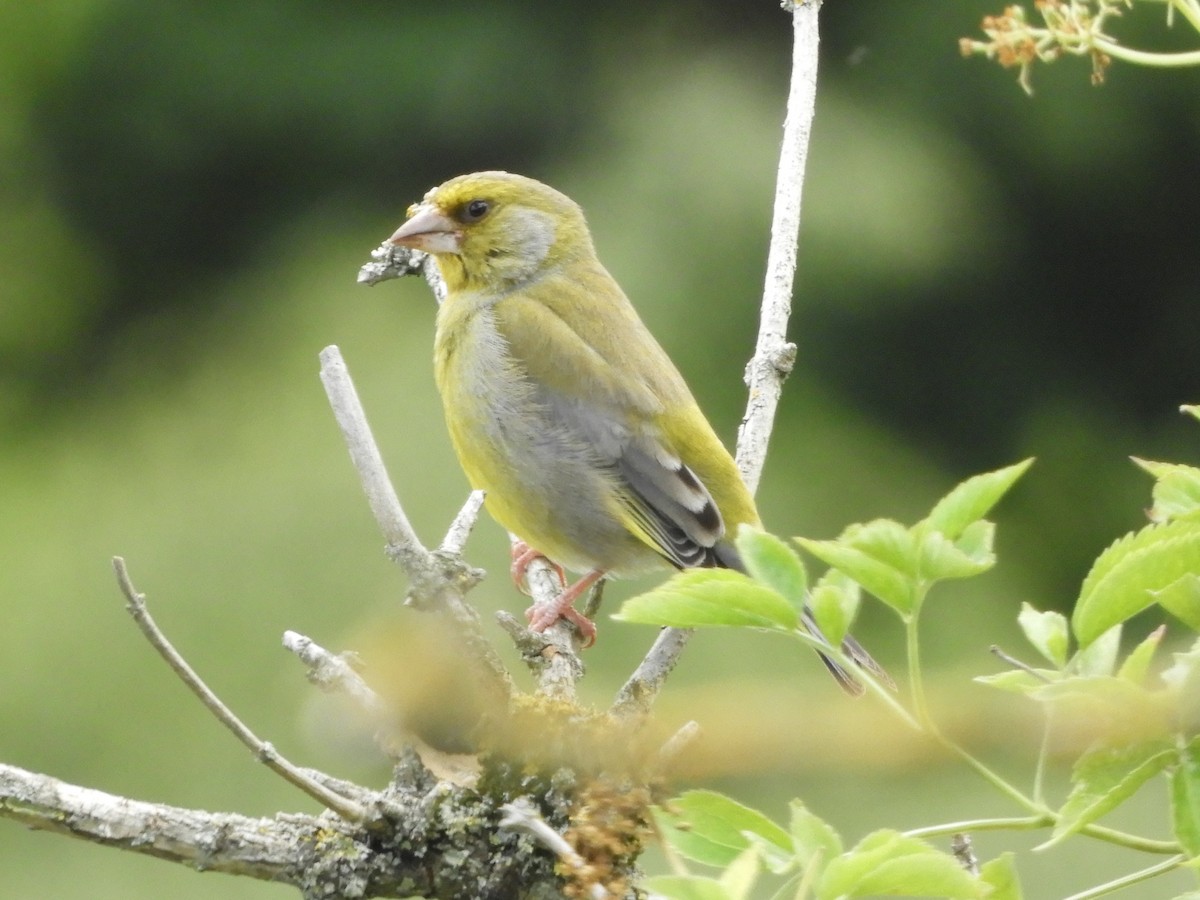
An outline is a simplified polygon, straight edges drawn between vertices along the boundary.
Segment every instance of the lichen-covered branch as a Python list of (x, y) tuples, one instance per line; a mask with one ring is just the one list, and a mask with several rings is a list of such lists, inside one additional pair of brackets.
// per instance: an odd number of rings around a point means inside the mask
[[(331, 815), (281, 814), (268, 818), (252, 818), (231, 813), (215, 813), (139, 801), (79, 786), (0, 763), (0, 816), (28, 826), (187, 865), (200, 869), (292, 885), (306, 897), (372, 898), (422, 896), (439, 900), (458, 900), (465, 897), (516, 898), (561, 898), (563, 885), (553, 872), (555, 859), (529, 836), (502, 826), (505, 814), (493, 799), (436, 780), (411, 756), (401, 762), (395, 784), (377, 796), (388, 828), (368, 830)], [(562, 811), (541, 809), (542, 815), (561, 820)]]
[(286, 874), (296, 861), (303, 834), (312, 834), (319, 826), (315, 817), (296, 817), (290, 820), (255, 819), (228, 813), (212, 813), (138, 801), (79, 786), (0, 763), (0, 815), (35, 829), (49, 831), (219, 872), (272, 880), (287, 880)]

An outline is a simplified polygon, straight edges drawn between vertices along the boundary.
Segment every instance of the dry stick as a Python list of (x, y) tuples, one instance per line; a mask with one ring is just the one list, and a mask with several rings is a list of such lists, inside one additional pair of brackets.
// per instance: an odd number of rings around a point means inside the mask
[(451, 524), (439, 548), (443, 552), (462, 555), (466, 542), (477, 521), (485, 499), (485, 492), (481, 490), (476, 490), (471, 492), (467, 500)]
[(290, 630), (284, 633), (283, 646), (297, 656), (308, 668), (307, 676), (309, 681), (324, 691), (343, 693), (356, 702), (365, 712), (377, 717), (387, 713), (386, 705), (376, 692), (365, 682), (344, 655), (332, 653), (306, 636)]
[[(442, 548), (432, 553), (421, 544), (405, 514), (389, 478), (352, 381), (337, 347), (329, 345), (321, 353), (321, 378), (374, 516), (387, 544), (388, 556), (402, 566), (413, 586), (409, 600), (415, 604), (432, 604), (445, 610), (455, 621), (472, 661), (483, 679), (482, 685), (501, 706), (507, 703), (512, 691), (511, 679), (503, 663), (482, 632), (478, 614), (463, 598), (462, 593), (482, 577), (482, 573), (464, 565), (456, 550)], [(471, 496), (446, 537), (451, 544), (464, 540), (469, 527), (466, 523), (472, 513), (477, 514), (480, 498)]]
[[(819, 0), (791, 4), (794, 37), (791, 80), (779, 164), (759, 330), (754, 354), (744, 372), (749, 394), (746, 413), (739, 429), (736, 462), (751, 494), (757, 489), (783, 384), (794, 363), (797, 348), (785, 338), (790, 314), (800, 221), (803, 179), (816, 99)], [(620, 716), (639, 715), (647, 712), (690, 638), (691, 629), (664, 628), (641, 664), (617, 694), (612, 711)]]
[(433, 569), (435, 565), (430, 552), (421, 543), (405, 514), (389, 478), (349, 373), (337, 347), (329, 346), (320, 353), (322, 382), (373, 514), (386, 541), (388, 554), (408, 571)]
[(147, 608), (144, 595), (138, 592), (132, 583), (122, 557), (113, 557), (113, 565), (119, 585), (127, 601), (127, 608), (145, 637), (175, 673), (214, 715), (227, 728), (266, 765), (286, 780), (329, 809), (351, 822), (359, 823), (367, 819), (369, 814), (365, 807), (330, 790), (303, 772), (279, 754), (271, 744), (258, 738), (217, 696), (203, 681), (175, 649), (155, 623)]

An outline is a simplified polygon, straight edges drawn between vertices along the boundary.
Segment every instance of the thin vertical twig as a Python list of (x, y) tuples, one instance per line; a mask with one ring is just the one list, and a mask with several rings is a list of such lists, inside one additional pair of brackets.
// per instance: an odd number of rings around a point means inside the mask
[(773, 217), (756, 349), (746, 369), (746, 381), (749, 391), (746, 413), (739, 429), (736, 458), (740, 471), (752, 494), (756, 491), (765, 460), (783, 383), (793, 367), (797, 349), (786, 337), (792, 302), (801, 214), (803, 183), (815, 109), (818, 56), (818, 16), (821, 0), (792, 3), (793, 46), (792, 69), (774, 201)]
[[(819, 36), (817, 26), (821, 0), (784, 4), (791, 12), (794, 37), (791, 78), (776, 187), (773, 218), (756, 349), (746, 368), (745, 378), (748, 388), (747, 409), (739, 428), (736, 461), (750, 492), (755, 493), (762, 472), (783, 384), (795, 361), (796, 347), (786, 339), (796, 267), (803, 181), (815, 107)], [(613, 713), (624, 716), (646, 713), (693, 633), (688, 629), (664, 628), (637, 669), (618, 692), (613, 704)]]

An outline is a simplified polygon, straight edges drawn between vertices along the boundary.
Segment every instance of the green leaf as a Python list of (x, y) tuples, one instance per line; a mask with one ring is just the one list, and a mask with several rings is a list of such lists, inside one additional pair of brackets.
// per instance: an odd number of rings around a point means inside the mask
[(1015, 863), (1015, 855), (1011, 852), (1006, 852), (984, 863), (980, 870), (980, 879), (993, 890), (986, 895), (988, 900), (1022, 900), (1023, 895), (1021, 890)]
[(1117, 674), (1119, 678), (1141, 685), (1145, 684), (1149, 666), (1158, 647), (1166, 632), (1166, 626), (1159, 626), (1132, 650), (1120, 667)]
[(759, 855), (756, 848), (751, 846), (734, 860), (719, 876), (719, 881), (733, 900), (745, 900), (750, 894), (757, 880), (760, 871), (759, 860)]
[(752, 845), (746, 834), (754, 834), (775, 848), (777, 852), (791, 857), (794, 853), (790, 835), (761, 813), (716, 792), (703, 790), (687, 791), (662, 807), (654, 807), (653, 813), (662, 835), (681, 855), (699, 862), (718, 867), (726, 867)]
[(1073, 788), (1060, 813), (1050, 840), (1038, 849), (1050, 847), (1106, 814), (1134, 794), (1145, 782), (1168, 766), (1176, 757), (1176, 752), (1168, 741), (1153, 740), (1124, 746), (1106, 746), (1086, 752), (1077, 760), (1072, 773)]
[(1178, 618), (1195, 631), (1200, 631), (1200, 574), (1189, 572), (1160, 590), (1150, 592), (1153, 599), (1167, 611)]
[(742, 573), (723, 569), (696, 569), (678, 573), (658, 588), (627, 600), (613, 618), (621, 621), (686, 628), (712, 626), (762, 627), (794, 630), (799, 626), (797, 609), (777, 592), (754, 581)]
[(807, 591), (807, 574), (799, 556), (783, 539), (746, 525), (741, 525), (735, 544), (749, 575), (764, 585), (771, 588), (798, 607), (802, 604)]
[(1072, 676), (1030, 691), (1028, 697), (1046, 705), (1054, 717), (1056, 733), (1069, 734), (1078, 745), (1090, 742), (1108, 747), (1140, 744), (1167, 739), (1177, 728), (1177, 697), (1170, 691), (1152, 690), (1133, 682), (1115, 677), (1082, 677)]
[(922, 524), (952, 540), (958, 539), (969, 525), (983, 518), (1033, 462), (1032, 457), (1012, 466), (972, 477), (958, 485), (937, 503)]
[(1009, 670), (991, 675), (979, 676), (972, 679), (978, 683), (1009, 692), (1029, 695), (1045, 686), (1059, 677), (1060, 673), (1054, 670), (1033, 669), (1031, 673), (1023, 670)]
[(1167, 688), (1167, 693), (1174, 703), (1173, 713), (1178, 729), (1190, 735), (1195, 734), (1200, 728), (1200, 640), (1199, 638), (1187, 652), (1173, 653), (1174, 663), (1160, 675)]
[(669, 875), (648, 878), (645, 885), (653, 894), (674, 900), (736, 900), (721, 883), (713, 879), (696, 876)]
[(1194, 859), (1200, 855), (1200, 737), (1193, 740), (1179, 752), (1178, 764), (1172, 773), (1170, 784), (1173, 826), (1175, 836), (1187, 854)]
[(831, 861), (818, 885), (817, 896), (821, 900), (877, 896), (920, 896), (969, 900), (985, 897), (987, 888), (963, 869), (953, 856), (937, 850), (923, 841), (889, 830), (882, 830), (868, 835), (853, 849)]
[(791, 816), (790, 823), (790, 833), (795, 853), (801, 868), (806, 870), (815, 865), (821, 870), (834, 858), (841, 854), (843, 849), (841, 838), (833, 827), (807, 809), (801, 801), (793, 800), (790, 805)]
[(994, 565), (995, 559), (993, 551), (995, 531), (995, 525), (987, 520), (979, 520), (967, 526), (955, 542), (955, 546), (968, 557), (981, 563), (987, 562), (988, 566)]
[(1152, 494), (1154, 503), (1149, 515), (1153, 521), (1158, 522), (1200, 514), (1200, 468), (1179, 464), (1158, 462), (1132, 457), (1133, 462), (1156, 478)]
[(1069, 626), (1066, 617), (1055, 611), (1040, 612), (1028, 603), (1023, 603), (1018, 618), (1018, 623), (1032, 646), (1049, 661), (1060, 668), (1065, 666), (1068, 654)]
[(1074, 674), (1084, 676), (1108, 676), (1114, 673), (1123, 626), (1118, 624), (1112, 627), (1089, 645), (1078, 651), (1069, 663), (1068, 670)]
[(832, 646), (840, 645), (856, 615), (861, 596), (861, 589), (857, 582), (838, 569), (830, 568), (822, 576), (809, 595), (809, 605), (820, 630)]
[[(991, 568), (995, 563), (995, 556), (988, 551), (976, 556), (969, 555), (947, 537), (939, 532), (918, 530), (919, 554), (917, 571), (922, 581), (929, 583), (941, 580), (963, 578), (977, 575)], [(989, 526), (991, 523), (974, 523)]]
[(1048, 705), (1054, 712), (1056, 727), (1067, 733), (1075, 732), (1078, 741), (1088, 734), (1105, 737), (1108, 745), (1140, 743), (1162, 739), (1171, 733), (1175, 702), (1168, 692), (1150, 690), (1133, 682), (1114, 677), (1085, 677), (1073, 676), (1040, 687), (1028, 693), (1031, 698)]
[(915, 596), (917, 549), (912, 535), (900, 524), (891, 520), (876, 520), (864, 525), (851, 526), (837, 541), (818, 541), (802, 538), (794, 539), (806, 550), (829, 565), (838, 569), (862, 586), (866, 590), (904, 615), (912, 611)]
[(1200, 521), (1193, 519), (1177, 519), (1165, 524), (1154, 524), (1120, 539), (1102, 553), (1083, 582), (1073, 615), (1072, 625), (1080, 645), (1085, 647), (1114, 625), (1122, 623), (1154, 602), (1153, 591), (1160, 591), (1189, 574), (1200, 574)]

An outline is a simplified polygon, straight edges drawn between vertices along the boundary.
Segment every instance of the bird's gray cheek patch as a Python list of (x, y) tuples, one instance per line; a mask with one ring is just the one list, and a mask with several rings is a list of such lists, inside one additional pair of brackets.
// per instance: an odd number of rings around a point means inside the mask
[(521, 209), (514, 212), (511, 224), (511, 234), (514, 242), (521, 247), (523, 258), (533, 265), (539, 264), (545, 259), (554, 243), (556, 235), (556, 227), (552, 216), (540, 211), (529, 209)]

